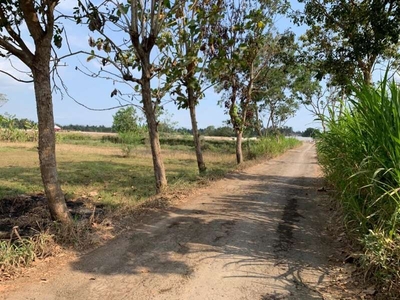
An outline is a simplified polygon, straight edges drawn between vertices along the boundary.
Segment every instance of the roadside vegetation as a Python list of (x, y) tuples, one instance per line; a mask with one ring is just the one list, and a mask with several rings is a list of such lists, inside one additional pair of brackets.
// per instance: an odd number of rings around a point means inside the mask
[[(169, 184), (168, 189), (158, 196), (153, 188), (155, 179), (152, 173), (152, 155), (145, 134), (139, 140), (135, 139), (131, 144), (119, 135), (80, 133), (58, 132), (56, 150), (60, 180), (73, 221), (70, 227), (51, 221), (43, 191), (37, 154), (37, 142), (12, 142), (5, 140), (0, 141), (0, 167), (2, 171), (0, 175), (0, 277), (10, 277), (18, 267), (31, 264), (34, 260), (54, 255), (63, 245), (78, 250), (96, 245), (116, 234), (119, 229), (113, 226), (126, 216), (133, 215), (140, 205), (146, 205), (155, 208), (166, 205), (172, 200), (188, 194), (194, 188), (203, 186), (209, 182), (221, 178), (227, 173), (236, 169), (235, 154), (235, 141), (230, 138), (218, 138), (214, 140), (201, 140), (205, 159), (209, 162), (207, 171), (199, 176), (192, 137), (166, 136), (161, 139)], [(300, 144), (293, 138), (274, 137), (259, 141), (249, 140), (245, 152), (248, 158), (269, 158)], [(124, 149), (127, 144), (133, 147), (128, 158)]]
[[(354, 262), (357, 267), (355, 274), (364, 274), (354, 279), (360, 282), (365, 281), (371, 288), (371, 296), (383, 299), (397, 299), (400, 294), (400, 264), (399, 221), (400, 205), (398, 193), (400, 174), (399, 170), (400, 114), (398, 75), (400, 23), (399, 14), (400, 8), (398, 0), (378, 1), (335, 1), (300, 0), (304, 5), (304, 9), (293, 14), (294, 22), (307, 27), (305, 34), (301, 36), (302, 46), (301, 56), (305, 64), (304, 73), (311, 72), (315, 80), (316, 90), (311, 91), (300, 82), (299, 88), (303, 91), (302, 102), (315, 116), (321, 123), (321, 132), (317, 144), (319, 158), (327, 178), (336, 191), (340, 209), (349, 239), (358, 248), (344, 261)], [(395, 81), (385, 79), (380, 83), (385, 68)]]
[[(328, 178), (339, 193), (347, 227), (351, 236), (362, 246), (363, 252), (359, 260), (368, 276), (389, 290), (399, 289), (399, 200), (400, 122), (398, 86), (386, 80), (377, 87), (374, 81), (374, 71), (381, 62), (389, 62), (395, 71), (399, 64), (400, 8), (398, 0), (376, 1), (299, 0), (299, 11), (284, 0), (193, 1), (152, 0), (148, 1), (78, 1), (72, 11), (65, 11), (58, 1), (10, 1), (0, 1), (0, 64), (0, 74), (34, 86), (38, 124), (8, 115), (0, 116), (0, 198), (0, 219), (9, 222), (3, 226), (13, 237), (1, 242), (0, 271), (11, 265), (28, 264), (40, 251), (31, 249), (32, 235), (23, 228), (35, 226), (42, 233), (51, 228), (50, 236), (77, 246), (82, 234), (103, 223), (107, 211), (125, 211), (150, 197), (166, 198), (222, 176), (247, 160), (273, 156), (297, 145), (297, 141), (280, 136), (279, 130), (302, 104), (321, 122), (321, 135), (316, 128), (308, 128), (303, 136), (319, 136), (318, 149), (321, 162)], [(118, 102), (113, 127), (71, 125), (66, 128), (108, 132), (87, 134), (55, 132), (52, 99), (54, 90), (70, 95), (57, 69), (62, 64), (63, 70), (74, 64), (65, 62), (76, 54), (83, 63), (74, 70), (110, 87), (108, 95)], [(198, 129), (196, 109), (210, 88), (220, 95), (214, 104), (225, 108), (226, 127)], [(162, 122), (165, 105), (172, 101), (177, 109), (187, 109), (191, 122), (191, 129), (170, 130), (175, 127)], [(85, 33), (89, 43), (74, 52), (63, 27), (68, 24)], [(306, 30), (302, 36), (280, 27), (277, 22), (285, 16)], [(235, 138), (206, 140), (203, 135), (229, 136)], [(8, 102), (7, 96), (0, 93), (0, 108)], [(26, 67), (22, 73), (15, 66), (14, 59)], [(350, 87), (360, 77), (363, 83)], [(246, 136), (258, 137), (257, 141), (247, 140)], [(20, 249), (23, 256), (13, 257)], [(86, 220), (83, 226), (76, 220)]]
[(394, 81), (390, 82), (385, 79), (376, 88), (363, 82), (353, 87), (354, 95), (351, 99), (348, 107), (338, 119), (327, 119), (327, 131), (319, 136), (317, 144), (320, 162), (328, 179), (338, 192), (345, 219), (345, 224), (350, 234), (358, 243), (361, 247), (361, 253), (354, 254), (365, 272), (365, 276), (369, 277), (394, 293), (399, 293), (400, 289), (400, 188), (400, 88)]

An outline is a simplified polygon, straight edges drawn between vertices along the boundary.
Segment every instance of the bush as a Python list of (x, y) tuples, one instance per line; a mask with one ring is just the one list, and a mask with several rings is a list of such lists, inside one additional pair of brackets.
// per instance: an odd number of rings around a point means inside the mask
[(115, 144), (119, 144), (123, 142), (122, 141), (120, 137), (115, 135), (105, 135), (101, 137), (101, 141), (104, 143), (110, 142)]
[(79, 133), (70, 133), (58, 132), (60, 133), (56, 133), (56, 141), (59, 142), (65, 143), (77, 141), (89, 141), (94, 140), (92, 139), (94, 138), (89, 135), (87, 135)]
[(118, 135), (121, 141), (120, 147), (122, 151), (124, 157), (128, 157), (130, 156), (132, 151), (137, 145), (141, 144), (142, 139), (142, 135), (136, 132), (122, 132), (118, 134)]
[(289, 149), (291, 149), (301, 144), (301, 142), (294, 138), (287, 138), (283, 136), (279, 136), (275, 137), (271, 136), (254, 141), (247, 140), (245, 143), (246, 151), (246, 159), (255, 159), (263, 157), (273, 157), (284, 152)]
[(364, 249), (363, 264), (367, 273), (382, 283), (391, 286), (394, 282), (400, 290), (400, 278), (398, 270), (398, 256), (400, 244), (398, 237), (400, 233), (400, 197), (399, 193), (400, 179), (400, 91), (395, 82), (389, 83), (385, 79), (378, 88), (361, 83), (353, 87), (355, 98), (351, 100), (350, 106), (338, 120), (328, 120), (327, 125), (328, 130), (319, 137), (317, 144), (319, 159), (328, 180), (341, 192), (340, 199), (345, 215), (345, 219), (348, 230), (356, 237)]

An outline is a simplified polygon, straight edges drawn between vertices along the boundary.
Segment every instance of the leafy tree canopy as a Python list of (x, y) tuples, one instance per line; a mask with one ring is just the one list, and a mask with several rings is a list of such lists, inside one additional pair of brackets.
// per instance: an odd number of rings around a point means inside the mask
[(386, 59), (399, 59), (400, 15), (400, 2), (396, 0), (356, 0), (352, 1), (332, 0), (298, 0), (304, 4), (304, 11), (293, 15), (295, 23), (308, 25), (309, 27), (302, 39), (304, 43), (304, 58), (309, 62), (311, 67), (317, 72), (318, 79), (322, 79), (327, 75), (331, 75), (333, 85), (345, 85), (348, 79), (353, 79), (358, 76), (362, 76), (365, 82), (370, 83), (374, 65)]
[(302, 133), (302, 137), (315, 137), (316, 135), (316, 134), (320, 133), (320, 130), (315, 128), (308, 128)]
[(130, 106), (128, 107), (119, 109), (115, 115), (113, 117), (113, 125), (112, 127), (113, 131), (120, 133), (133, 132), (137, 131), (138, 127), (138, 122), (139, 120), (134, 107)]

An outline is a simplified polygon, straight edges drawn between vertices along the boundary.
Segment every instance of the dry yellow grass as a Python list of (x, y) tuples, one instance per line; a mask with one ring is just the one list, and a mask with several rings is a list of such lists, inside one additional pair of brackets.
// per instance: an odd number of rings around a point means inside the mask
[[(124, 158), (120, 149), (114, 145), (95, 146), (85, 145), (57, 144), (57, 157), (59, 174), (63, 189), (70, 198), (92, 195), (96, 195), (94, 201), (114, 205), (122, 203), (133, 203), (153, 195), (154, 191), (154, 181), (151, 152), (148, 146), (139, 146), (134, 149), (130, 158)], [(0, 145), (0, 198), (9, 197), (19, 194), (39, 193), (43, 191), (38, 163), (37, 147), (35, 143), (2, 143)], [(197, 165), (194, 151), (169, 149), (165, 146), (162, 152), (167, 172), (167, 176), (170, 186), (177, 189), (195, 185), (199, 178), (197, 170)], [(219, 176), (235, 167), (235, 160), (234, 155), (221, 153), (205, 152), (204, 156), (209, 170), (208, 176)]]

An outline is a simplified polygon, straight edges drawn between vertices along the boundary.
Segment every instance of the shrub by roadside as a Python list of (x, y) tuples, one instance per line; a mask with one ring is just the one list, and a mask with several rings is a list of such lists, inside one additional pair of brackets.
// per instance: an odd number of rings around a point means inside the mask
[(385, 78), (377, 89), (362, 83), (354, 87), (355, 98), (350, 101), (350, 106), (339, 119), (328, 119), (328, 131), (320, 135), (317, 144), (319, 159), (327, 178), (340, 193), (338, 197), (343, 208), (345, 224), (351, 237), (361, 245), (362, 251), (359, 261), (365, 273), (366, 277), (375, 282), (384, 290), (389, 290), (395, 294), (400, 292), (400, 273), (399, 269), (400, 261), (400, 196), (399, 192), (400, 180), (400, 90), (394, 81), (389, 83)]
[(290, 138), (282, 136), (271, 136), (269, 137), (265, 137), (255, 141), (248, 140), (245, 142), (246, 156), (248, 160), (252, 159), (265, 158), (265, 157), (270, 158), (285, 152), (286, 151), (300, 145), (301, 143), (300, 141), (294, 138)]

